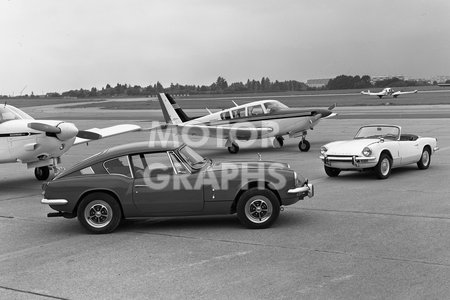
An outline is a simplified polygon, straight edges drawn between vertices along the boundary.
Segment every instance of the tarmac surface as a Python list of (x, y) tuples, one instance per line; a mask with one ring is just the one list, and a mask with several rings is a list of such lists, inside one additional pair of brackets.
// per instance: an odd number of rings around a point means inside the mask
[[(307, 137), (311, 144), (310, 152), (300, 153), (297, 147), (298, 139), (286, 139), (283, 149), (243, 147), (237, 155), (232, 155), (212, 141), (198, 152), (215, 160), (257, 160), (260, 152), (262, 159), (288, 162), (294, 170), (306, 177), (315, 185), (316, 196), (286, 207), (273, 227), (263, 230), (250, 230), (241, 226), (235, 215), (202, 217), (160, 218), (127, 222), (109, 235), (92, 235), (87, 233), (75, 219), (47, 218), (46, 214), (52, 211), (48, 206), (40, 204), (42, 183), (34, 179), (33, 171), (20, 164), (0, 164), (0, 299), (181, 299), (447, 299), (450, 292), (450, 186), (450, 111), (449, 106), (425, 106), (397, 107), (375, 106), (342, 109), (338, 118), (323, 120)], [(390, 179), (378, 180), (370, 173), (344, 172), (337, 178), (328, 178), (318, 157), (320, 146), (331, 141), (352, 138), (360, 126), (368, 123), (387, 123), (401, 125), (405, 132), (438, 138), (439, 151), (434, 155), (429, 170), (420, 170), (414, 165), (393, 170)], [(54, 117), (46, 110), (27, 110), (37, 117), (72, 120), (82, 129), (132, 122), (147, 128), (152, 117), (160, 118), (156, 112), (130, 111), (60, 110)], [(148, 133), (137, 132), (74, 147), (63, 158), (63, 166), (69, 166), (109, 146), (148, 139)], [(352, 117), (342, 117), (353, 112)]]

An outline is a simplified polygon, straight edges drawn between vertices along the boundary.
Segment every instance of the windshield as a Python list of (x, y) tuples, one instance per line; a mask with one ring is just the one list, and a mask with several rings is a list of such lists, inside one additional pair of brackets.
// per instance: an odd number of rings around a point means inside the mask
[(1, 123), (12, 120), (30, 119), (34, 119), (32, 117), (20, 110), (12, 106), (8, 105), (3, 105), (1, 106), (0, 107), (0, 123)]
[(266, 102), (264, 105), (266, 106), (267, 112), (268, 113), (275, 112), (284, 109), (288, 108), (287, 106), (279, 102), (274, 100), (275, 101)]
[(361, 127), (360, 129), (354, 138), (354, 139), (375, 138), (381, 138), (394, 140), (398, 140), (400, 134), (400, 130), (398, 127), (392, 126), (364, 126), (366, 127)]
[(202, 167), (206, 164), (207, 160), (207, 159), (203, 157), (188, 146), (182, 146), (178, 151), (179, 155), (192, 167), (195, 169), (198, 169)]

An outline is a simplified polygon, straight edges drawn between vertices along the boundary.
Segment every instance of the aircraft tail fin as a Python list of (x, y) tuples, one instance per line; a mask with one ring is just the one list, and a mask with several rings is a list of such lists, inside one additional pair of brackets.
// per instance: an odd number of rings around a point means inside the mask
[(167, 93), (160, 93), (159, 92), (158, 97), (160, 104), (166, 123), (175, 124), (181, 124), (185, 122), (190, 120), (190, 119), (179, 106), (175, 101), (171, 95)]

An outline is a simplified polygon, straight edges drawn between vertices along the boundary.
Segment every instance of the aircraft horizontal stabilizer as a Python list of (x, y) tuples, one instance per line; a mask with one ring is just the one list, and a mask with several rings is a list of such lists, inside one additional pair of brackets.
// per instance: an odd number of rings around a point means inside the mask
[(141, 130), (141, 127), (137, 125), (127, 124), (120, 124), (122, 125), (117, 125), (109, 127), (98, 129), (100, 128), (93, 128), (81, 131), (80, 136), (84, 136), (86, 138), (80, 137), (75, 138), (74, 146), (75, 145), (89, 142), (93, 140), (109, 137), (128, 132), (138, 131)]
[(174, 130), (175, 133), (181, 135), (186, 135), (202, 137), (204, 136), (212, 138), (226, 139), (241, 140), (246, 140), (260, 138), (269, 133), (273, 130), (272, 128), (256, 127), (221, 126), (193, 125), (171, 124), (165, 124), (149, 129), (150, 131), (155, 130)]

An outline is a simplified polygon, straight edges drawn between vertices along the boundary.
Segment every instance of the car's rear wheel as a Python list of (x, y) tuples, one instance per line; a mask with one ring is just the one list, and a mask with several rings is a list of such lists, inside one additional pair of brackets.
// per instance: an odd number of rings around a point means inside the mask
[(331, 177), (336, 177), (340, 174), (341, 170), (337, 168), (327, 167), (329, 166), (324, 166), (325, 171), (328, 176)]
[(101, 234), (105, 233), (109, 233), (115, 230), (121, 221), (122, 213), (119, 204), (115, 198), (105, 193), (94, 193), (88, 195), (82, 199), (77, 211), (77, 216), (80, 223), (88, 230), (93, 233)]
[(431, 160), (431, 153), (429, 149), (430, 148), (425, 148), (423, 151), (420, 159), (417, 163), (419, 169), (426, 169), (430, 166)]
[(242, 194), (237, 204), (237, 216), (241, 223), (245, 226), (252, 229), (261, 229), (270, 227), (275, 222), (279, 215), (280, 210), (280, 206), (277, 196), (271, 191), (266, 189), (262, 190), (257, 188), (252, 188)]
[(387, 179), (390, 175), (392, 167), (392, 159), (386, 153), (382, 153), (380, 156), (378, 163), (375, 167), (375, 173), (378, 179)]

